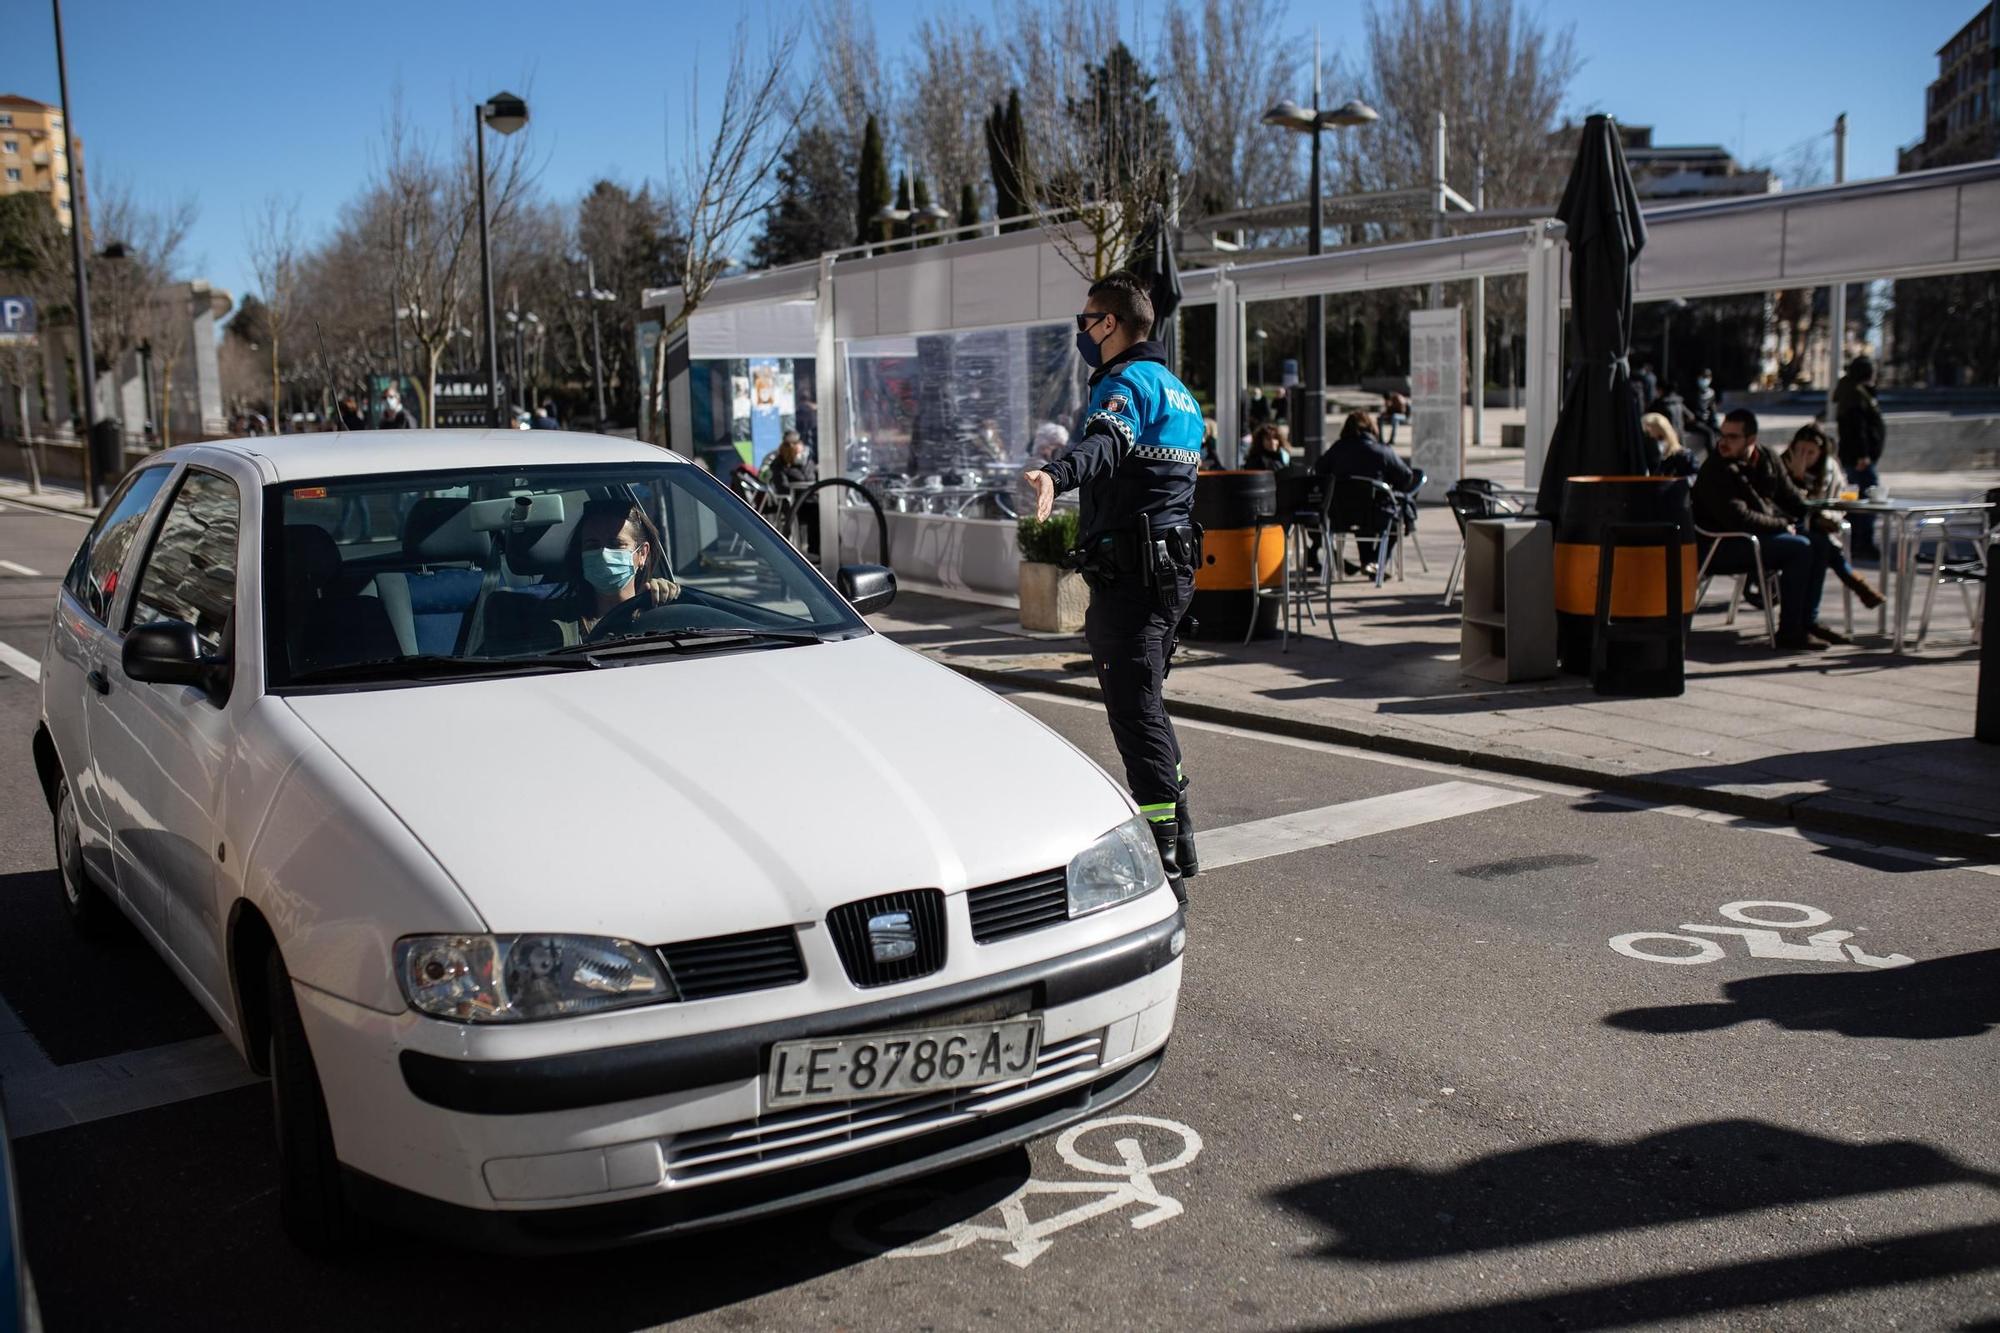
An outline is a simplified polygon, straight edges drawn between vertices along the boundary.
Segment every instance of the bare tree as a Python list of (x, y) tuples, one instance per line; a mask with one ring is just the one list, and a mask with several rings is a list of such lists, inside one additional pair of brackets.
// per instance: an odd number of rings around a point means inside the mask
[[(801, 31), (797, 24), (774, 30), (754, 70), (749, 59), (747, 27), (740, 20), (734, 34), (714, 134), (705, 136), (701, 128), (697, 85), (688, 92), (688, 133), (679, 170), (670, 170), (669, 191), (683, 225), (683, 242), (670, 268), (670, 280), (679, 290), (679, 305), (666, 311), (655, 355), (652, 384), (663, 386), (668, 342), (682, 329), (732, 259), (732, 248), (745, 242), (748, 224), (770, 206), (777, 166), (794, 132), (816, 107), (814, 95), (788, 101), (780, 94), (788, 85)], [(662, 419), (659, 431), (664, 442), (666, 423)]]
[(1036, 218), (1054, 249), (1084, 278), (1102, 277), (1127, 259), (1157, 209), (1170, 205), (1178, 171), (1170, 127), (1158, 103), (1155, 83), (1120, 37), (1114, 0), (1043, 0), (1003, 11), (1014, 23), (1006, 45), (1016, 79), (1024, 89), (1023, 104), (1031, 161), (1011, 164), (1024, 178)]
[(275, 194), (266, 197), (257, 212), (246, 221), (246, 250), (265, 311), (266, 354), (268, 359), (273, 433), (283, 433), (281, 348), (293, 320), (295, 295), (299, 280), (302, 255), (297, 198), (286, 199)]
[(1165, 82), (1188, 173), (1182, 191), (1183, 213), (1194, 217), (1297, 197), (1304, 185), (1294, 136), (1261, 123), (1262, 112), (1283, 96), (1297, 96), (1303, 64), (1299, 44), (1285, 32), (1285, 0), (1202, 0), (1199, 13), (1177, 2), (1168, 12), (1162, 67), (1169, 72)]
[(1001, 59), (984, 29), (970, 17), (945, 14), (921, 18), (915, 34), (915, 48), (908, 62), (899, 115), (908, 154), (920, 176), (931, 182), (939, 199), (956, 200), (968, 183), (981, 198), (989, 193), (984, 121), (994, 103), (1005, 99), (1006, 87)]
[(157, 207), (142, 205), (124, 186), (96, 186), (92, 203), (94, 250), (88, 262), (96, 365), (110, 371), (152, 333), (157, 325), (160, 289), (182, 278), (183, 246), (199, 212), (192, 199)]
[[(895, 96), (879, 53), (871, 15), (864, 9), (858, 11), (853, 0), (814, 0), (812, 15), (813, 46), (817, 66), (815, 84), (823, 93), (828, 114), (826, 126), (841, 142), (843, 160), (851, 172), (859, 157), (863, 129), (870, 114), (876, 115), (883, 130), (887, 130)], [(803, 101), (795, 96), (791, 103), (792, 110), (803, 110)]]

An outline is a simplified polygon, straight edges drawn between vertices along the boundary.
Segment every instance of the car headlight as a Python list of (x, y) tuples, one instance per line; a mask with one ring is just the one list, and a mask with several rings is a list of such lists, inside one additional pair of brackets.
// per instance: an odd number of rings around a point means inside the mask
[(418, 935), (399, 940), (395, 947), (396, 971), (403, 993), (416, 1010), (438, 1017), (476, 1023), (502, 1023), (571, 1016), (674, 999), (677, 995), (668, 974), (650, 950), (626, 940), (572, 935)]
[(1071, 861), (1067, 869), (1069, 916), (1074, 919), (1142, 895), (1165, 884), (1165, 872), (1150, 828), (1144, 818), (1136, 816), (1105, 834)]

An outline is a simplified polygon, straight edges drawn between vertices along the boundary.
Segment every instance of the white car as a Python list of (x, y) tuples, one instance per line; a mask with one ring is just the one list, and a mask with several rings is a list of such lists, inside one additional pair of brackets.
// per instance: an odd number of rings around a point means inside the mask
[(895, 595), (887, 569), (843, 567), (839, 591), (705, 470), (632, 441), (553, 432), (401, 432), (266, 438), (168, 449), (123, 479), (68, 570), (43, 662), (43, 719), (34, 739), (70, 912), (85, 929), (121, 910), (156, 947), (254, 1069), (272, 1075), (285, 1225), (302, 1246), (336, 1250), (376, 1218), (499, 1249), (580, 1248), (744, 1219), (873, 1187), (1029, 1140), (1130, 1096), (1157, 1071), (1173, 1024), (1185, 934), (1150, 836), (1125, 793), (1068, 743), (1010, 704), (870, 630), (860, 616)]

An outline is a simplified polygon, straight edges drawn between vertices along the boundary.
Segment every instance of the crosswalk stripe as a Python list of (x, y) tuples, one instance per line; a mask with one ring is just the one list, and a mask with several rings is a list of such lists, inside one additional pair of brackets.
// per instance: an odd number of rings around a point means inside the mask
[(1196, 841), (1202, 871), (1314, 848), (1449, 819), (1537, 799), (1532, 793), (1460, 781), (1447, 782), (1233, 825), (1197, 834)]
[(0, 664), (10, 668), (32, 681), (39, 682), (40, 666), (37, 660), (3, 642), (0, 642)]
[(9, 560), (0, 559), (0, 569), (4, 569), (19, 575), (31, 577), (40, 577), (40, 571)]

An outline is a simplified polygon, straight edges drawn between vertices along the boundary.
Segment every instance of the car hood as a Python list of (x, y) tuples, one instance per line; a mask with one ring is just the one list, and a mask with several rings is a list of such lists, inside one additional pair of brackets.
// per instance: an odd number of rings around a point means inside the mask
[(819, 919), (834, 905), (894, 890), (928, 886), (953, 891), (1055, 868), (1130, 814), (1130, 803), (1099, 767), (1042, 724), (1003, 699), (877, 634), (840, 642), (636, 661), (605, 669), (292, 696), (286, 702), (423, 842), (493, 930), (609, 934), (655, 944)]

